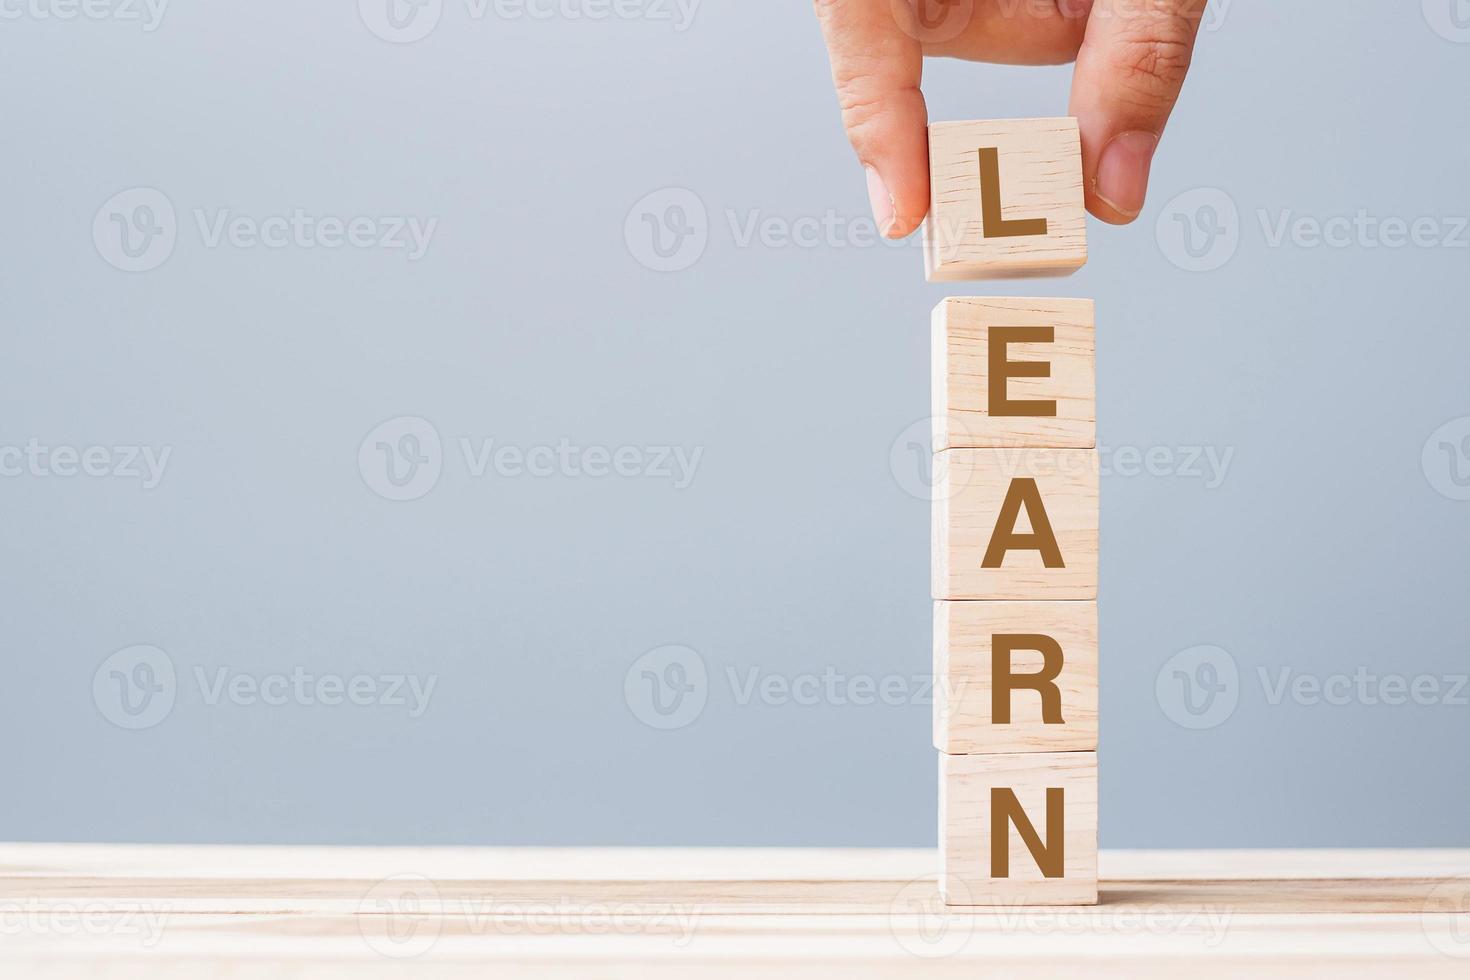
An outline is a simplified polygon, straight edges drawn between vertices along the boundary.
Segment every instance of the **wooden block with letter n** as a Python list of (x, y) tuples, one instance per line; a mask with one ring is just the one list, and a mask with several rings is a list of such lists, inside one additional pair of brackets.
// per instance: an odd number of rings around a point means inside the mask
[(926, 279), (935, 281), (1068, 275), (1085, 264), (1087, 256), (1080, 136), (1077, 120), (1070, 118), (940, 122), (929, 124), (931, 202), (923, 233)]
[(1093, 301), (1077, 299), (978, 298), (947, 298), (935, 308), (932, 316), (933, 396), (933, 447), (936, 452), (953, 448), (1037, 447), (1088, 448), (1095, 446), (1095, 354)]
[(1023, 602), (938, 601), (934, 609), (934, 742), (939, 751), (951, 754), (1093, 752), (1098, 746), (1098, 668), (1097, 603), (1092, 601)]
[(963, 906), (1096, 904), (1097, 898), (1097, 765), (1094, 751), (1045, 754), (940, 755), (940, 891), (947, 905)]
[(951, 600), (1091, 600), (1097, 598), (1098, 572), (1099, 476), (1097, 451), (1084, 449), (952, 449), (936, 454), (932, 530), (932, 598)]

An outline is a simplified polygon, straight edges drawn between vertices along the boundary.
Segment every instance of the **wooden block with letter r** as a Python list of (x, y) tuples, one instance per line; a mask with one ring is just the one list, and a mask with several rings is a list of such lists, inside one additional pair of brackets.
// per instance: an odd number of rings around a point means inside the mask
[(1094, 751), (1043, 754), (940, 755), (940, 890), (946, 904), (957, 906), (1074, 905), (1097, 903), (1097, 763)]
[(1099, 471), (1097, 451), (1086, 449), (951, 449), (935, 454), (932, 517), (932, 598), (954, 600), (1093, 600), (1098, 596)]
[(1021, 278), (1070, 274), (1087, 262), (1081, 146), (1078, 123), (1071, 118), (936, 122), (929, 125), (931, 200), (923, 235), (926, 278), (932, 282), (970, 279)]
[(942, 752), (955, 754), (1093, 752), (1098, 746), (1098, 655), (1097, 602), (1088, 601), (1009, 602), (1005, 601), (937, 601), (934, 605), (934, 744)]
[(943, 300), (932, 312), (933, 447), (936, 452), (952, 448), (1024, 447), (1091, 448), (1095, 445), (1095, 368), (1094, 305), (1091, 300), (1023, 298), (954, 298)]

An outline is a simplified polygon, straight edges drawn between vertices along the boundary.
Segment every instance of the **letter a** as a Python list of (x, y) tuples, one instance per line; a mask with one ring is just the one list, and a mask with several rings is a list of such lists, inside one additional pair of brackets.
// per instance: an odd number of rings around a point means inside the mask
[[(983, 569), (1002, 568), (1008, 550), (1035, 550), (1040, 552), (1046, 568), (1053, 569), (1065, 567), (1057, 540), (1054, 534), (1035, 479), (1029, 478), (1015, 478), (1011, 483), (1001, 507), (999, 516), (982, 564)], [(1020, 512), (1024, 505), (1032, 530), (1029, 534), (1017, 533), (1016, 526)]]

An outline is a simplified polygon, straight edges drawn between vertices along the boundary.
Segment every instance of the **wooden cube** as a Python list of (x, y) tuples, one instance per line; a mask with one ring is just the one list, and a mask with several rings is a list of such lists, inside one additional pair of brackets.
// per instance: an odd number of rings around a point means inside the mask
[(950, 448), (1027, 447), (1092, 448), (1095, 444), (1095, 375), (1094, 306), (1092, 300), (997, 298), (947, 298), (934, 309), (932, 317), (933, 391), (933, 443), (935, 452)]
[(1090, 601), (1015, 602), (937, 601), (934, 610), (934, 741), (939, 751), (952, 754), (1094, 752), (1098, 744), (1098, 668), (1097, 603)]
[(1079, 905), (1097, 902), (1097, 756), (1093, 751), (1048, 754), (940, 755), (940, 892), (948, 905)]
[(1077, 120), (1070, 118), (938, 122), (929, 125), (931, 203), (924, 227), (925, 276), (931, 282), (969, 279), (1020, 278), (1071, 274), (1087, 261), (1081, 146)]
[(951, 449), (935, 454), (932, 517), (932, 598), (954, 600), (1091, 600), (1098, 596), (1099, 471), (1096, 449)]

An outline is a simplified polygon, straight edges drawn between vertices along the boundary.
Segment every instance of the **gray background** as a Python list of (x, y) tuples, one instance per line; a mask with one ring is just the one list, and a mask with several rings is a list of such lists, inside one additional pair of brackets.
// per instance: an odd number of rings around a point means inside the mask
[[(923, 283), (917, 247), (872, 244), (861, 173), (843, 139), (819, 34), (808, 5), (705, 0), (682, 31), (652, 7), (636, 18), (514, 17), (446, 0), (436, 29), (415, 44), (375, 37), (352, 2), (271, 2), (171, 5), (153, 32), (127, 20), (8, 20), (0, 31), (7, 173), (0, 253), (0, 445), (169, 447), (162, 481), (25, 472), (0, 478), (0, 614), (6, 756), (0, 838), (119, 841), (921, 845), (934, 842), (936, 775), (929, 733), (928, 511), (905, 442), (929, 404), (928, 311), (949, 289)], [(1470, 845), (1464, 675), (1470, 502), (1454, 477), (1470, 472), (1466, 333), (1467, 201), (1470, 35), (1429, 4), (1232, 4), (1208, 34), (1157, 164), (1149, 207), (1134, 228), (1090, 227), (1091, 263), (1073, 279), (1003, 291), (1095, 297), (1099, 311), (1099, 440), (1108, 451), (1159, 449), (1152, 474), (1115, 464), (1103, 482), (1101, 837), (1105, 846)], [(290, 214), (438, 218), (428, 251), (209, 245), (195, 216)], [(521, 446), (678, 447), (704, 453), (689, 487), (660, 476), (471, 474), (458, 440)], [(1070, 71), (931, 64), (925, 80), (933, 119), (1062, 114)], [(314, 675), (435, 678), (427, 709), (209, 696), (197, 676), (263, 678), (300, 668)], [(439, 481), (417, 500), (391, 501), (358, 446), (382, 421), (428, 419), (442, 440)], [(156, 269), (127, 273), (107, 236), (110, 197), (139, 186), (161, 192), (176, 211), (177, 240)], [(1272, 242), (1263, 222), (1356, 215), (1432, 220), (1445, 244)], [(1360, 671), (1436, 682), (1434, 704), (1392, 704), (1355, 692), (1339, 705), (1271, 693), (1282, 670), (1323, 680)], [(656, 272), (638, 201), (668, 187), (706, 212), (672, 272)], [(109, 656), (140, 643), (164, 652), (157, 717), (129, 730)], [(801, 685), (804, 674), (889, 684), (890, 702), (741, 694), (751, 673)], [(693, 693), (671, 717), (651, 709), (640, 656), (675, 643)], [(813, 246), (739, 241), (745, 222), (828, 219), (833, 240)], [(1202, 201), (1226, 231), (1198, 273), (1171, 230), (1209, 225)], [(1191, 474), (1186, 448), (1234, 453), (1222, 483)], [(1219, 701), (1179, 700), (1179, 675), (1214, 683)]]

